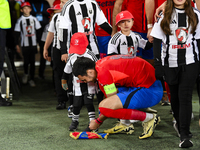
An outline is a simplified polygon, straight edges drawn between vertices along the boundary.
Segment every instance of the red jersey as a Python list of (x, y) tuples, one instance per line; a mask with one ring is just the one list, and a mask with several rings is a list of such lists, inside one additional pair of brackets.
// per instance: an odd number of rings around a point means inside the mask
[[(112, 17), (113, 11), (115, 0), (96, 0), (98, 4), (103, 12), (108, 21), (108, 23), (110, 23), (112, 27)], [(99, 26), (96, 24), (95, 28), (95, 32), (96, 36), (110, 36), (110, 34), (109, 34), (105, 31)]]
[(124, 0), (123, 4), (122, 5), (122, 11), (125, 10), (127, 10), (133, 15), (134, 19), (134, 24), (132, 28), (132, 31), (143, 33), (147, 33), (147, 23), (145, 11), (145, 0)]
[(153, 66), (151, 64), (144, 60), (138, 57), (136, 57), (129, 55), (114, 55), (112, 56), (108, 56), (104, 58), (99, 60), (96, 62), (96, 66), (95, 68), (97, 72), (97, 78), (99, 85), (100, 88), (104, 93), (105, 94), (103, 86), (112, 84), (113, 82), (116, 86), (133, 87), (143, 87), (148, 88), (156, 81), (155, 74), (155, 70)]

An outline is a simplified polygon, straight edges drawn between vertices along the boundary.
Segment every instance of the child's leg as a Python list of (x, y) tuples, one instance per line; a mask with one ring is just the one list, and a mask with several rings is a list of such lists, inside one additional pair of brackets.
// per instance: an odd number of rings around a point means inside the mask
[(35, 70), (35, 51), (38, 50), (34, 48), (30, 50), (32, 51), (31, 52), (29, 56), (30, 64), (30, 79), (33, 80), (34, 80)]
[(92, 94), (84, 94), (84, 103), (88, 111), (89, 118), (89, 122), (90, 121), (95, 119), (95, 109), (93, 103), (94, 95)]
[(22, 48), (22, 51), (24, 63), (23, 65), (24, 69), (24, 74), (27, 74), (28, 76), (28, 72), (29, 58), (29, 54), (28, 49), (24, 48)]
[(70, 131), (76, 130), (78, 126), (79, 122), (79, 118), (81, 107), (82, 109), (83, 101), (82, 96), (74, 96), (73, 100), (74, 99), (73, 107), (74, 105), (73, 109), (72, 122), (69, 128)]

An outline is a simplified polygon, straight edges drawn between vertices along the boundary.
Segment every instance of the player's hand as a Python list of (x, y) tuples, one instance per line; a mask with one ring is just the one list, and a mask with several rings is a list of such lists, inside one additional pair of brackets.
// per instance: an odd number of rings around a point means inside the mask
[(44, 59), (48, 60), (48, 50), (44, 49), (43, 54)]
[(64, 90), (68, 90), (67, 80), (62, 79), (61, 81), (62, 87)]
[(149, 28), (147, 34), (148, 41), (151, 43), (153, 43), (154, 38), (153, 38), (150, 34), (152, 30), (152, 28)]
[(101, 124), (97, 124), (95, 120), (91, 120), (89, 126), (90, 130), (96, 130), (100, 125)]
[(68, 56), (68, 54), (63, 54), (61, 57), (61, 61), (63, 61), (67, 62)]

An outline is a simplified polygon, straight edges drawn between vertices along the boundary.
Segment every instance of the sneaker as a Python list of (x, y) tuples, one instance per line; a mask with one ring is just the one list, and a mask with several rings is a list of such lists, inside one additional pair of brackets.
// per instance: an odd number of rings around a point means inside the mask
[(185, 140), (180, 141), (179, 147), (182, 148), (188, 148), (193, 146), (193, 142), (192, 141), (188, 139), (183, 139)]
[(23, 84), (27, 84), (28, 80), (28, 74), (24, 74), (22, 78), (22, 82)]
[(134, 128), (133, 124), (128, 125), (128, 126), (123, 124), (120, 122), (116, 124), (116, 126), (110, 129), (106, 130), (104, 130), (104, 133), (111, 133), (109, 134), (121, 133), (132, 134), (134, 132)]
[(3, 98), (2, 98), (0, 94), (0, 106), (12, 106), (12, 102), (7, 101)]
[(157, 110), (151, 109), (153, 108), (147, 107), (149, 108), (139, 109), (142, 111), (150, 113), (157, 113)]
[(75, 120), (74, 122), (72, 119), (72, 122), (69, 128), (69, 131), (75, 131), (77, 128), (79, 124), (79, 122)]
[(58, 102), (58, 106), (57, 104), (56, 108), (58, 110), (66, 109), (66, 102), (65, 101), (63, 102)]
[(161, 106), (170, 106), (171, 103), (169, 101), (161, 100)]
[(166, 92), (164, 92), (161, 102), (161, 106), (168, 106), (172, 103), (169, 102), (168, 96)]
[(68, 117), (71, 118), (72, 118), (73, 114), (73, 105), (72, 105), (68, 107)]
[(157, 125), (158, 125), (160, 121), (160, 117), (156, 114), (152, 114), (154, 115), (153, 119), (152, 119), (147, 122), (145, 122), (142, 124), (143, 126), (144, 133), (143, 131), (142, 135), (139, 136), (139, 139), (145, 139), (151, 136), (152, 136), (153, 132), (154, 134), (154, 130), (156, 126)]
[(31, 87), (35, 87), (36, 85), (34, 81), (32, 80), (30, 80), (29, 83)]

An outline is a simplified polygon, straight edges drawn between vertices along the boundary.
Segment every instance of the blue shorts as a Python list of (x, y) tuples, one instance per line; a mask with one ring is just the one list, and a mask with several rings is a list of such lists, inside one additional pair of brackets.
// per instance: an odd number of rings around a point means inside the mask
[(99, 46), (100, 58), (106, 57), (107, 55), (107, 50), (109, 41), (111, 38), (111, 36), (97, 36), (98, 46)]
[(148, 88), (140, 87), (134, 88), (136, 87), (118, 87), (119, 94), (118, 92), (117, 95), (120, 99), (123, 105), (123, 108), (134, 109), (139, 109), (151, 107), (159, 103), (162, 98), (163, 94), (163, 88), (161, 82), (158, 80), (156, 80), (153, 85), (152, 85)]
[[(144, 59), (153, 59), (154, 58), (153, 53), (153, 48), (149, 49), (150, 50), (145, 50), (141, 48), (138, 48), (139, 52), (137, 52), (137, 56), (140, 56)], [(147, 33), (143, 33), (135, 32), (141, 35), (143, 39), (148, 40), (147, 37)]]

